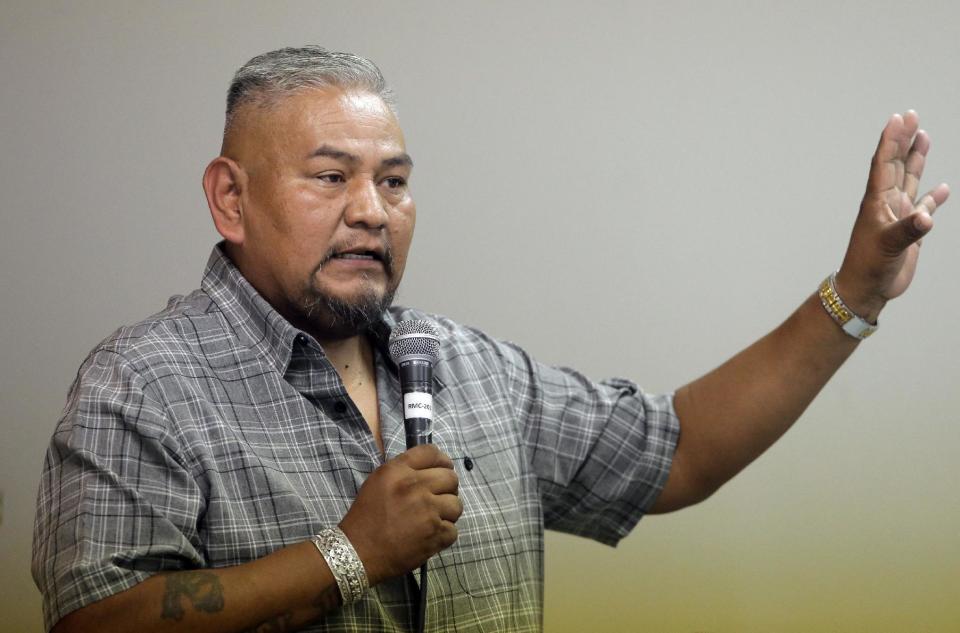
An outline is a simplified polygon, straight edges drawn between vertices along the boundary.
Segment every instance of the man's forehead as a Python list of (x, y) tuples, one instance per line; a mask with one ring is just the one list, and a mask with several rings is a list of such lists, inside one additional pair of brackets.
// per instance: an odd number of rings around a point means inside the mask
[(292, 149), (297, 145), (301, 152), (312, 153), (323, 145), (337, 145), (349, 139), (358, 140), (375, 139), (386, 151), (405, 152), (405, 143), (402, 131), (392, 110), (378, 95), (362, 89), (324, 88), (305, 88), (274, 96), (268, 100), (245, 105), (233, 131), (259, 146), (278, 144)]
[(287, 123), (292, 124), (299, 122), (313, 124), (361, 123), (386, 127), (395, 127), (399, 132), (399, 125), (391, 109), (378, 95), (363, 90), (335, 88), (306, 88), (284, 95), (267, 106), (264, 116), (269, 119), (273, 115), (282, 119)]

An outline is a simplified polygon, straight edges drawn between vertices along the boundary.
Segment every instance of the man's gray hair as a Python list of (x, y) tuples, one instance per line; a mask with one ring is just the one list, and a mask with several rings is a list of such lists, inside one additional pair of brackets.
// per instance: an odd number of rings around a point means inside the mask
[(277, 97), (307, 88), (325, 88), (362, 89), (377, 95), (396, 113), (396, 100), (378, 67), (368, 59), (349, 53), (330, 51), (315, 44), (297, 48), (287, 47), (265, 53), (252, 58), (236, 72), (228, 90), (227, 100), (225, 132), (230, 129), (233, 118), (240, 107), (251, 102), (268, 105)]

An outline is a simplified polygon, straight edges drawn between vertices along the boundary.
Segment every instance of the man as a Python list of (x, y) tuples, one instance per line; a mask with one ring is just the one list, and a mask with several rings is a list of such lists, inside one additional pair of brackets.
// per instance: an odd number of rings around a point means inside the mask
[(542, 367), (519, 349), (435, 316), (443, 341), (436, 379), (435, 445), (404, 451), (398, 382), (383, 344), (396, 322), (426, 315), (391, 306), (412, 237), (416, 210), (407, 185), (413, 165), (378, 69), (360, 57), (310, 47), (275, 51), (256, 57), (239, 70), (230, 88), (222, 153), (209, 164), (202, 181), (214, 222), (224, 241), (213, 250), (200, 290), (172, 300), (165, 311), (115, 333), (93, 351), (80, 370), (48, 452), (38, 504), (33, 573), (44, 595), (46, 624), (58, 631), (410, 630), (417, 590), (412, 572), (430, 558), (428, 630), (539, 630), (542, 619), (543, 528), (561, 529), (614, 545), (647, 512), (668, 512), (703, 500), (761, 453), (787, 429), (875, 323), (886, 302), (906, 291), (916, 267), (920, 238), (932, 229), (932, 214), (949, 196), (945, 184), (916, 199), (929, 141), (914, 112), (893, 116), (884, 129), (843, 266), (781, 326), (709, 374), (667, 396), (648, 396), (624, 379), (595, 384), (572, 371)]

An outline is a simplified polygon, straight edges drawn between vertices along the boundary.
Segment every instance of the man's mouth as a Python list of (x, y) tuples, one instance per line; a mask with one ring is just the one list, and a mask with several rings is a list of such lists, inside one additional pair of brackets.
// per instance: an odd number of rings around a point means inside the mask
[(364, 252), (352, 252), (336, 253), (331, 258), (335, 259), (369, 260), (378, 261), (382, 260), (381, 256), (377, 253), (373, 251), (366, 251)]
[(389, 246), (373, 245), (367, 244), (334, 249), (325, 261), (340, 261), (355, 266), (375, 266), (379, 264), (388, 275), (392, 275), (392, 254)]

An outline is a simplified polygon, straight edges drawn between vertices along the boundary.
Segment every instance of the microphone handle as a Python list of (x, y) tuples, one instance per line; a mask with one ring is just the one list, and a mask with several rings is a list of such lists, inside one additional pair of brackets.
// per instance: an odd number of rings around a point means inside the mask
[[(432, 364), (424, 361), (411, 360), (400, 363), (399, 370), (403, 403), (404, 423), (407, 449), (420, 445), (432, 443)], [(418, 633), (423, 633), (425, 629), (427, 596), (428, 566), (425, 560), (420, 569), (419, 598), (415, 624)]]
[(418, 359), (410, 359), (399, 363), (399, 373), (403, 402), (403, 413), (407, 448), (430, 443), (432, 438), (431, 428), (433, 407), (432, 384), (432, 363)]
[(409, 449), (420, 445), (432, 443), (432, 435), (430, 428), (431, 420), (422, 418), (409, 418), (404, 420), (406, 439), (406, 448)]

